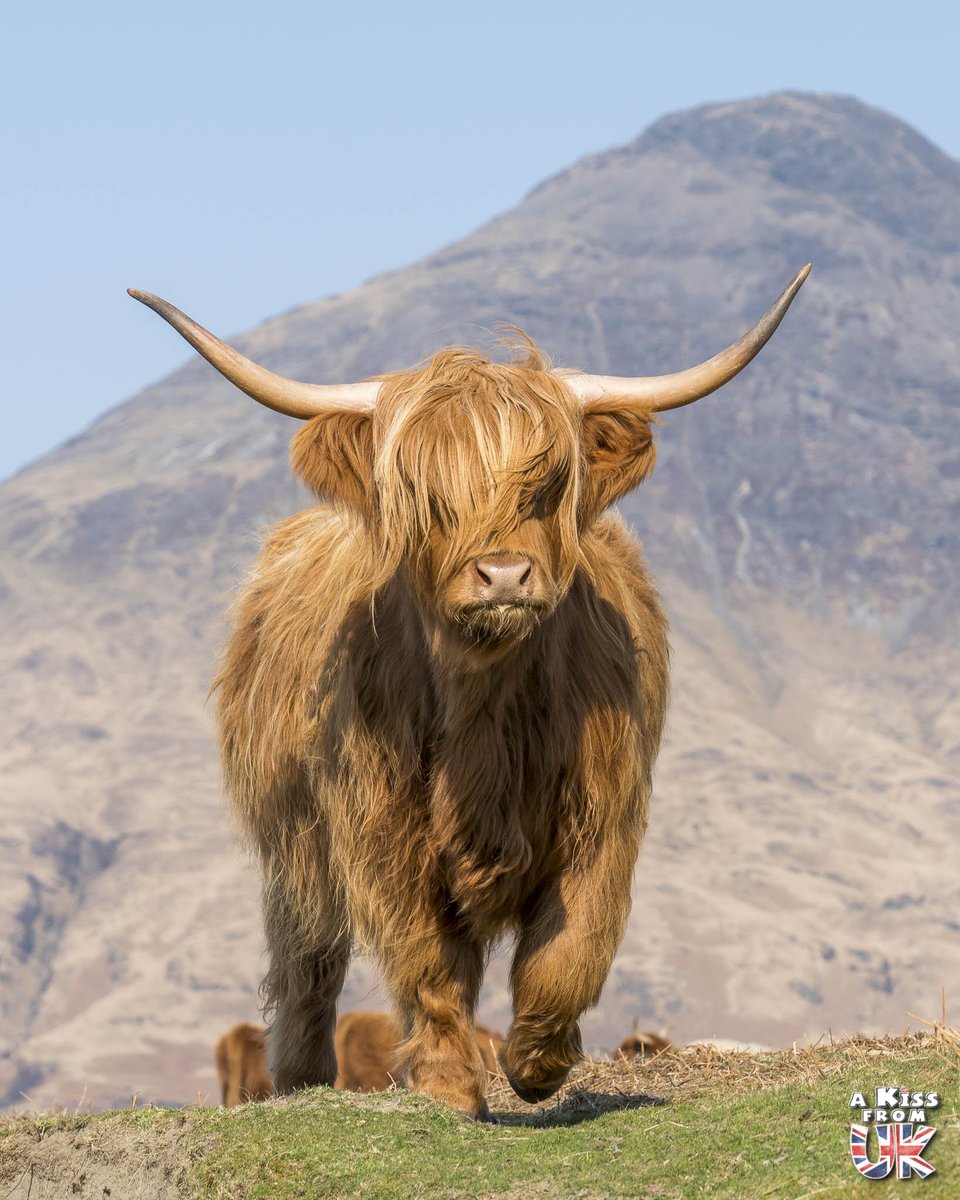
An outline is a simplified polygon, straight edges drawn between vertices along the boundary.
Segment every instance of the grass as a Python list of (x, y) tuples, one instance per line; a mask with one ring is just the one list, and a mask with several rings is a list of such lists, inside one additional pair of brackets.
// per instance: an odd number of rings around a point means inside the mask
[[(32, 1163), (40, 1179), (45, 1146), (55, 1159), (67, 1145), (89, 1165), (79, 1191), (34, 1195), (97, 1195), (111, 1168), (130, 1190), (112, 1190), (112, 1196), (193, 1197), (204, 1200), (286, 1200), (327, 1197), (406, 1198), (636, 1197), (800, 1200), (913, 1195), (929, 1200), (960, 1196), (960, 1039), (940, 1026), (931, 1034), (889, 1039), (852, 1038), (836, 1044), (753, 1056), (692, 1047), (638, 1063), (585, 1063), (557, 1101), (531, 1109), (515, 1099), (504, 1083), (493, 1084), (490, 1099), (498, 1125), (472, 1124), (425, 1099), (400, 1091), (367, 1097), (317, 1088), (290, 1098), (235, 1109), (147, 1110), (82, 1117), (22, 1118), (0, 1123), (0, 1192)], [(927, 1117), (938, 1130), (927, 1154), (937, 1173), (926, 1180), (868, 1182), (857, 1175), (848, 1152), (851, 1092), (893, 1085), (941, 1092), (942, 1104)], [(130, 1183), (134, 1169), (140, 1169), (139, 1192)]]

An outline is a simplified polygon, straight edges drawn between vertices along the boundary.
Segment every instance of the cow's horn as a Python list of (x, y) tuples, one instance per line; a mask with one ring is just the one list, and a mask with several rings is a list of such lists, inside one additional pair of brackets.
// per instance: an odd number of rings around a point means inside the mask
[(752, 360), (773, 334), (810, 271), (812, 264), (808, 263), (797, 274), (765, 315), (738, 341), (705, 362), (674, 374), (636, 378), (592, 375), (576, 372), (561, 372), (567, 384), (583, 403), (605, 397), (629, 399), (648, 403), (653, 411), (660, 412), (690, 404), (716, 390), (730, 380)]
[(198, 352), (230, 381), (258, 402), (274, 410), (299, 419), (308, 419), (322, 412), (337, 408), (370, 409), (375, 405), (380, 385), (377, 381), (340, 385), (313, 385), (287, 379), (270, 371), (247, 358), (212, 334), (172, 305), (155, 295), (134, 289), (128, 289), (130, 295), (155, 311), (185, 338)]

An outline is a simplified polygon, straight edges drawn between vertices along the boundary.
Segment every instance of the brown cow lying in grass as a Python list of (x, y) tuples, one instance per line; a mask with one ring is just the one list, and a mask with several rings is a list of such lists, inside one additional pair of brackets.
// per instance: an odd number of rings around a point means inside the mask
[[(344, 1014), (338, 1020), (335, 1036), (335, 1049), (338, 1067), (335, 1088), (364, 1092), (384, 1091), (400, 1079), (395, 1062), (402, 1038), (399, 1026), (390, 1014), (378, 1011), (357, 1011)], [(215, 1060), (221, 1085), (222, 1105), (230, 1107), (253, 1100), (265, 1099), (273, 1094), (266, 1051), (266, 1028), (240, 1024), (231, 1029), (216, 1045)], [(486, 1070), (493, 1075), (499, 1072), (497, 1057), (504, 1045), (503, 1036), (478, 1023), (475, 1028), (477, 1045)]]

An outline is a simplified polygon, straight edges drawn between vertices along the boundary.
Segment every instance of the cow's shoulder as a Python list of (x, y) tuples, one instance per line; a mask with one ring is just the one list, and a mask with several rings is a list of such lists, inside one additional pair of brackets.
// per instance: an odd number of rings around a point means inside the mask
[[(355, 578), (359, 578), (369, 571), (374, 558), (369, 536), (361, 518), (347, 511), (321, 503), (277, 523), (268, 531), (254, 576), (270, 576), (279, 581), (294, 575), (299, 577), (310, 576), (318, 585), (347, 566), (353, 569)], [(349, 582), (341, 578), (341, 585)]]

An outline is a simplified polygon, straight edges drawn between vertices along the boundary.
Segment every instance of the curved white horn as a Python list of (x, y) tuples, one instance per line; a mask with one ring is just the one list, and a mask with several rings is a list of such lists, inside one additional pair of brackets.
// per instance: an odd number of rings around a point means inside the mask
[(648, 403), (656, 413), (690, 404), (716, 390), (730, 380), (752, 360), (773, 334), (810, 271), (812, 264), (808, 263), (800, 269), (780, 296), (763, 317), (738, 341), (710, 359), (698, 365), (673, 374), (633, 378), (627, 377), (590, 375), (578, 372), (558, 372), (583, 403), (605, 397), (629, 399)]
[(184, 337), (203, 357), (231, 382), (258, 402), (285, 415), (306, 420), (322, 412), (338, 408), (373, 409), (381, 384), (376, 381), (339, 385), (315, 385), (289, 380), (268, 370), (247, 358), (212, 334), (172, 305), (155, 295), (134, 289), (127, 289), (130, 295), (156, 312)]

